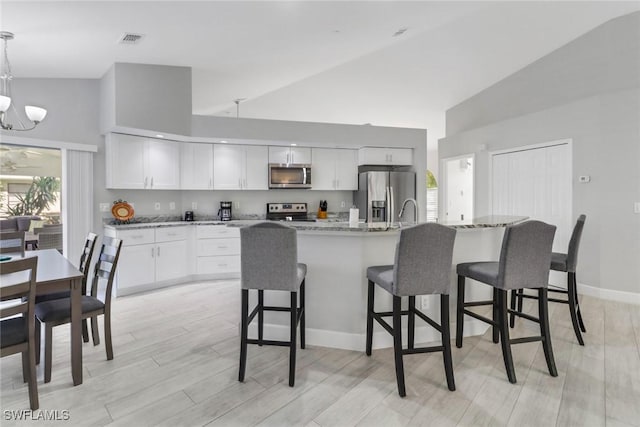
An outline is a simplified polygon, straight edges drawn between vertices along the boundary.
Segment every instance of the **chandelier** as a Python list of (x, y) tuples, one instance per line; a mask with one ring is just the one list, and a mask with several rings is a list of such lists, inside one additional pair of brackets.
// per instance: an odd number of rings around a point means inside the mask
[[(20, 119), (11, 97), (11, 89), (10, 85), (13, 78), (7, 52), (7, 41), (14, 39), (14, 34), (10, 32), (0, 31), (0, 37), (3, 41), (4, 47), (4, 54), (2, 60), (0, 75), (0, 127), (5, 130), (26, 131), (34, 129), (45, 117), (47, 113), (46, 109), (40, 107), (27, 105), (25, 108), (26, 115), (32, 123), (31, 127), (26, 127)], [(20, 128), (14, 128), (13, 125), (6, 122), (6, 117), (10, 107), (15, 114), (20, 125)]]

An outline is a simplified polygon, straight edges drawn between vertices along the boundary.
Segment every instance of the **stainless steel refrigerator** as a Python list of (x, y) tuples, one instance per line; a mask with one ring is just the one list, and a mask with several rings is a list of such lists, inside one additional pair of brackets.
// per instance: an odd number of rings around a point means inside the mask
[[(360, 212), (360, 218), (365, 218), (366, 223), (390, 223), (399, 221), (398, 214), (404, 200), (416, 197), (416, 172), (374, 171), (359, 173), (358, 189), (354, 197), (356, 205)], [(414, 209), (406, 209), (402, 218), (402, 222), (415, 222)]]

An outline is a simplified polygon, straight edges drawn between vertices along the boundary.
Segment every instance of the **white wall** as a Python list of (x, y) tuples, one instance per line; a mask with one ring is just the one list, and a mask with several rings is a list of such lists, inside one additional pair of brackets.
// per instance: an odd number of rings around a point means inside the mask
[[(632, 213), (634, 202), (640, 201), (640, 32), (640, 13), (635, 13), (608, 22), (448, 111), (447, 116), (447, 137), (439, 142), (439, 157), (444, 158), (471, 152), (476, 152), (476, 215), (489, 214), (489, 199), (488, 150), (497, 150), (569, 138), (573, 140), (573, 191), (572, 208), (574, 217), (584, 213), (587, 218), (580, 250), (578, 282), (603, 289), (640, 293), (640, 215)], [(591, 183), (581, 185), (576, 179), (581, 175), (591, 175)], [(480, 144), (485, 144), (487, 148), (481, 152)]]

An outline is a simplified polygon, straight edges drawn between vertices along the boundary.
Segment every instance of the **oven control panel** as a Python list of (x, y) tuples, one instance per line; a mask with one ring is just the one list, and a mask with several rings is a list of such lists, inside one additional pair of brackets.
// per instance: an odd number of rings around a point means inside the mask
[(267, 203), (267, 213), (278, 213), (291, 214), (289, 213), (306, 214), (307, 212), (307, 203)]

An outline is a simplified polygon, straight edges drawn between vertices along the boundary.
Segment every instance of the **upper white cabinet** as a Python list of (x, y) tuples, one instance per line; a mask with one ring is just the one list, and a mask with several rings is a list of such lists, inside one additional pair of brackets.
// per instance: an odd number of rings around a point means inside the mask
[(357, 151), (352, 149), (333, 149), (313, 148), (312, 179), (312, 190), (357, 190), (358, 184)]
[(249, 190), (268, 190), (268, 150), (266, 146), (235, 145), (223, 144), (214, 144), (213, 149), (214, 168), (213, 181), (213, 188), (219, 190), (236, 190), (240, 189)]
[(294, 163), (295, 164), (312, 164), (312, 152), (311, 148), (307, 147), (283, 146), (269, 146), (269, 163), (286, 164)]
[(359, 150), (358, 163), (360, 165), (413, 165), (412, 149), (406, 148), (392, 148), (370, 147), (364, 147)]
[(168, 141), (136, 136), (112, 133), (106, 136), (106, 188), (139, 189), (158, 189), (163, 190), (180, 188), (180, 143), (173, 141)]
[(187, 143), (182, 143), (180, 147), (180, 158), (181, 162), (180, 167), (181, 174), (180, 185), (180, 189), (195, 190), (208, 190), (213, 189), (213, 144)]

